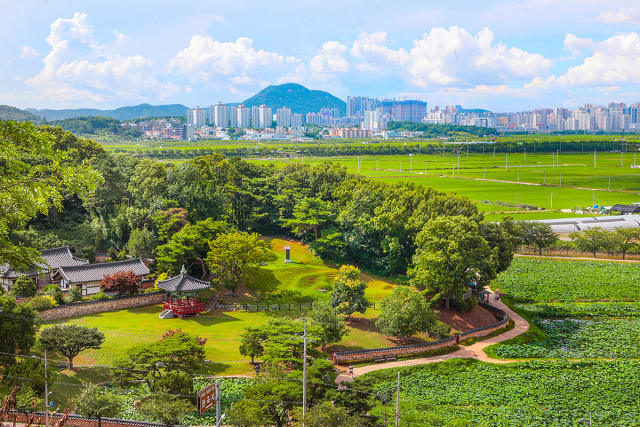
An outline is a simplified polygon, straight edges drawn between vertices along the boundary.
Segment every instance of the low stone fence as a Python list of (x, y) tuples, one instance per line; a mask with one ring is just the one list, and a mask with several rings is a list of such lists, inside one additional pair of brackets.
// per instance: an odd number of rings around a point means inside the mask
[(159, 304), (164, 300), (167, 294), (163, 291), (157, 292), (112, 298), (105, 300), (86, 301), (62, 305), (40, 312), (41, 317), (47, 321), (70, 317), (118, 310), (135, 307)]
[(342, 364), (354, 361), (372, 360), (379, 357), (417, 354), (427, 351), (435, 350), (457, 344), (459, 344), (461, 340), (472, 337), (479, 337), (488, 335), (497, 330), (506, 327), (509, 321), (509, 317), (507, 313), (500, 309), (489, 304), (479, 302), (479, 305), (493, 314), (500, 320), (495, 324), (461, 333), (455, 336), (436, 341), (412, 345), (384, 348), (341, 352), (337, 352), (332, 355), (332, 360), (334, 364)]
[[(102, 418), (101, 423), (103, 427), (129, 427), (133, 426), (140, 427), (165, 427), (164, 424), (158, 423), (139, 421), (108, 418)], [(90, 419), (80, 416), (81, 415), (70, 414), (64, 426), (85, 427), (97, 427), (97, 419)], [(22, 414), (17, 414), (17, 423), (28, 423), (28, 418), (35, 415), (32, 425), (45, 425), (45, 412), (37, 412), (28, 415)], [(54, 425), (62, 416), (61, 412), (53, 414), (49, 413), (49, 419), (50, 425)], [(14, 411), (11, 410), (5, 421), (10, 421), (12, 422), (15, 415)], [(173, 427), (182, 427), (177, 425)]]

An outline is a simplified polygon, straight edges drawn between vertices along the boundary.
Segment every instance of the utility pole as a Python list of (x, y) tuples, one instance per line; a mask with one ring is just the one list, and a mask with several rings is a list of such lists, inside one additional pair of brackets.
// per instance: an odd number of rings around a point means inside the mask
[(495, 155), (496, 149), (494, 146), (494, 150), (493, 157), (495, 160)]
[(623, 157), (624, 153), (625, 152), (621, 151), (621, 168), (623, 168)]
[(412, 174), (412, 162), (413, 156), (410, 156), (410, 171)]
[(555, 158), (553, 153), (552, 155), (552, 161), (553, 169), (555, 172)]
[(307, 371), (306, 367), (307, 363), (307, 319), (303, 319), (304, 323), (304, 347), (303, 356), (304, 354), (303, 363), (303, 412), (302, 416), (303, 420), (303, 427), (305, 427), (306, 407), (307, 399), (306, 395)]
[(398, 415), (400, 412), (399, 404), (400, 384), (400, 372), (398, 372), (397, 385), (396, 405), (396, 420), (395, 427), (399, 427), (399, 420)]
[(220, 379), (217, 379), (216, 382), (216, 425), (218, 426), (220, 425), (221, 417), (220, 410), (221, 412), (221, 383)]

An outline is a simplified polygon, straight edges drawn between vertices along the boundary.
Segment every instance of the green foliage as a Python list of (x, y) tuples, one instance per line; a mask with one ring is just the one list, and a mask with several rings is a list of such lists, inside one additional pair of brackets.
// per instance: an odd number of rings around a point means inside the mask
[(184, 226), (188, 224), (188, 214), (186, 210), (182, 208), (170, 208), (169, 210), (160, 212), (155, 216), (153, 218), (157, 228), (160, 242), (167, 242), (175, 234), (181, 230)]
[(27, 269), (33, 265), (40, 265), (42, 260), (38, 252), (33, 248), (16, 244), (10, 237), (12, 230), (19, 229), (38, 214), (47, 215), (52, 208), (62, 210), (63, 200), (71, 194), (77, 194), (82, 200), (87, 200), (102, 179), (97, 172), (85, 163), (72, 164), (66, 152), (54, 149), (54, 141), (48, 134), (40, 131), (30, 122), (19, 123), (11, 121), (0, 121), (0, 156), (3, 160), (3, 172), (0, 176), (0, 264), (8, 264), (15, 268)]
[(424, 294), (406, 286), (396, 286), (391, 295), (383, 300), (381, 304), (381, 313), (376, 322), (376, 326), (380, 329), (382, 333), (389, 336), (402, 337), (408, 338), (418, 333), (430, 334), (435, 330), (440, 312), (431, 310)]
[[(454, 425), (454, 420), (467, 419), (473, 425), (516, 427), (527, 425), (546, 427), (561, 425), (578, 425), (578, 419), (588, 417), (589, 411), (593, 412), (594, 425), (610, 427), (621, 425), (633, 425), (640, 418), (640, 414), (635, 403), (639, 394), (638, 389), (628, 387), (629, 382), (635, 382), (640, 368), (639, 361), (584, 361), (580, 362), (568, 361), (521, 362), (505, 365), (485, 363), (467, 359), (455, 359), (445, 362), (402, 368), (401, 414), (407, 423), (422, 423), (425, 414), (436, 408), (438, 416), (443, 418), (443, 425)], [(371, 389), (395, 390), (398, 368), (375, 371), (357, 378), (356, 383), (361, 381), (372, 385)]]
[(487, 241), (479, 234), (479, 227), (476, 223), (463, 216), (455, 217), (438, 217), (428, 222), (416, 238), (418, 249), (413, 259), (415, 267), (410, 271), (412, 282), (416, 287), (435, 293), (442, 293), (446, 300), (446, 308), (449, 309), (451, 299), (460, 299), (471, 283), (475, 283), (479, 289), (483, 289), (490, 281), (496, 277), (498, 261), (497, 248), (491, 248)]
[(608, 232), (599, 227), (594, 227), (583, 231), (584, 232), (574, 232), (569, 235), (572, 239), (576, 248), (582, 251), (593, 253), (595, 259), (597, 252), (607, 248), (607, 246), (610, 241)]
[(264, 344), (267, 339), (267, 335), (262, 328), (246, 328), (244, 333), (240, 334), (241, 342), (239, 351), (242, 356), (251, 357), (251, 362), (253, 365), (255, 357), (261, 357), (264, 353)]
[(330, 296), (330, 305), (339, 313), (343, 313), (348, 315), (349, 319), (353, 313), (358, 312), (364, 314), (368, 308), (372, 305), (365, 297), (365, 293), (367, 286), (360, 278), (360, 270), (353, 266), (343, 265), (340, 269), (339, 274), (334, 283), (334, 288)]
[(394, 121), (388, 123), (388, 130), (409, 131), (413, 132), (420, 131), (424, 132), (425, 137), (434, 137), (446, 135), (453, 135), (458, 132), (465, 132), (480, 137), (491, 135), (497, 135), (497, 132), (495, 128), (488, 128), (477, 126), (467, 126), (448, 124), (427, 124), (404, 121)]
[(179, 371), (186, 373), (194, 373), (198, 362), (204, 361), (205, 353), (203, 346), (206, 340), (179, 331), (170, 331), (159, 341), (148, 344), (143, 344), (127, 349), (127, 357), (115, 361), (116, 368), (113, 369), (113, 376), (116, 382), (124, 386), (128, 385), (136, 381), (144, 380), (151, 389), (155, 383), (163, 378), (163, 373)]
[(28, 385), (22, 385), (17, 395), (17, 399), (15, 408), (16, 412), (23, 414), (28, 414), (33, 412), (36, 407), (38, 399), (36, 392)]
[(550, 301), (633, 301), (638, 300), (640, 267), (636, 264), (615, 262), (579, 261), (556, 261), (529, 259), (516, 259), (508, 270), (500, 275), (496, 281), (494, 287), (512, 296), (516, 302), (537, 301), (541, 302)]
[(348, 335), (349, 331), (346, 327), (345, 321), (336, 315), (335, 310), (328, 302), (320, 300), (313, 301), (313, 307), (309, 314), (312, 324), (320, 327), (322, 331), (321, 340), (322, 350), (324, 350), (325, 346), (340, 342), (344, 336)]
[(87, 349), (99, 349), (105, 339), (105, 335), (96, 328), (89, 328), (77, 325), (53, 325), (42, 330), (40, 334), (39, 341), (44, 349), (58, 351), (68, 359), (70, 369), (73, 369), (73, 359), (81, 352)]
[(36, 123), (40, 122), (42, 119), (36, 115), (28, 111), (24, 110), (14, 107), (6, 105), (0, 105), (0, 120), (28, 121)]
[(11, 294), (15, 296), (32, 297), (36, 295), (37, 291), (37, 286), (33, 280), (25, 276), (20, 276), (15, 282), (11, 288)]
[(291, 228), (297, 236), (305, 237), (308, 232), (313, 230), (316, 240), (320, 238), (320, 227), (332, 218), (332, 213), (329, 205), (318, 198), (313, 198), (305, 197), (300, 203), (296, 205), (293, 212), (294, 218), (290, 219), (283, 219), (283, 223), (284, 227)]
[(0, 317), (0, 365), (5, 366), (14, 364), (16, 361), (14, 354), (25, 354), (36, 342), (36, 334), (39, 328), (40, 322), (40, 318), (35, 310), (34, 310), (27, 304), (16, 304), (15, 299), (9, 296), (0, 296), (0, 306), (3, 316)]
[(104, 300), (110, 299), (110, 297), (105, 293), (101, 291), (102, 292), (100, 292), (96, 294), (91, 297), (91, 300), (103, 301)]
[[(20, 362), (6, 367), (3, 371), (3, 376), (0, 382), (0, 395), (4, 393), (9, 393), (16, 385), (20, 386), (25, 384), (39, 395), (43, 395), (45, 388), (45, 374), (44, 361), (38, 358), (20, 358)], [(49, 363), (47, 371), (47, 377), (50, 389), (53, 386), (59, 377), (58, 369)]]
[(164, 391), (170, 394), (177, 395), (181, 394), (186, 395), (193, 394), (194, 381), (193, 376), (181, 373), (168, 372), (160, 379), (151, 386), (150, 391), (155, 392)]
[(242, 102), (246, 107), (259, 106), (264, 104), (274, 110), (285, 106), (291, 109), (292, 113), (305, 114), (312, 112), (317, 112), (326, 107), (333, 108), (339, 108), (342, 115), (346, 114), (346, 103), (343, 101), (326, 92), (318, 90), (310, 90), (298, 84), (292, 83), (278, 85), (272, 85), (267, 87), (252, 97)]
[(101, 426), (101, 419), (107, 417), (115, 417), (119, 412), (120, 408), (120, 404), (115, 394), (91, 383), (86, 383), (81, 394), (71, 401), (71, 405), (77, 413), (87, 418), (94, 419), (98, 419), (98, 426)]
[(43, 292), (47, 294), (52, 294), (56, 292), (61, 292), (61, 289), (59, 285), (55, 284), (51, 284), (49, 285), (48, 285), (43, 288)]
[(194, 406), (188, 401), (172, 396), (164, 391), (151, 395), (140, 404), (139, 413), (143, 416), (152, 420), (163, 424), (170, 427), (181, 422), (186, 415), (194, 410)]
[(43, 311), (54, 307), (58, 305), (56, 298), (52, 295), (39, 295), (28, 299), (28, 303), (34, 310), (39, 311)]
[(267, 262), (269, 258), (266, 241), (260, 240), (258, 233), (250, 234), (242, 232), (234, 232), (220, 235), (209, 243), (210, 249), (206, 261), (212, 273), (215, 275), (214, 282), (222, 284), (225, 288), (232, 291), (233, 296), (237, 296), (237, 290), (239, 286), (243, 284), (245, 279), (251, 268), (256, 268), (262, 262)]
[(132, 257), (146, 259), (151, 258), (155, 251), (157, 244), (157, 240), (151, 231), (146, 228), (136, 229), (132, 230), (129, 240), (128, 245), (129, 252)]
[(478, 299), (477, 295), (473, 295), (466, 300), (459, 299), (461, 300), (455, 299), (451, 301), (451, 305), (453, 309), (462, 312), (469, 312), (475, 308), (478, 304)]
[(522, 243), (527, 246), (536, 246), (539, 250), (539, 254), (542, 255), (542, 250), (552, 246), (558, 241), (558, 235), (553, 232), (550, 224), (533, 221), (529, 222), (522, 222), (519, 224), (523, 233), (523, 238)]
[[(370, 425), (369, 421), (354, 413), (339, 403), (324, 402), (315, 406), (308, 410), (304, 419), (304, 426), (311, 427), (366, 427)], [(295, 412), (293, 426), (298, 427), (303, 426), (301, 409)], [(347, 398), (352, 400), (355, 393)], [(343, 395), (339, 391), (337, 395)]]
[(71, 303), (78, 302), (83, 300), (82, 294), (82, 290), (81, 286), (74, 286), (70, 287), (68, 292), (65, 298), (65, 302), (67, 303)]

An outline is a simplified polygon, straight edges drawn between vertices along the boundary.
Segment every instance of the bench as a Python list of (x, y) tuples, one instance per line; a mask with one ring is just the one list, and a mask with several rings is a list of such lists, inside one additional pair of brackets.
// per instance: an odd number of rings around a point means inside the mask
[(385, 358), (383, 357), (375, 357), (377, 358), (373, 358), (373, 361), (377, 363), (381, 363), (386, 362)]
[(395, 361), (397, 360), (396, 356), (390, 355), (385, 357), (386, 361)]

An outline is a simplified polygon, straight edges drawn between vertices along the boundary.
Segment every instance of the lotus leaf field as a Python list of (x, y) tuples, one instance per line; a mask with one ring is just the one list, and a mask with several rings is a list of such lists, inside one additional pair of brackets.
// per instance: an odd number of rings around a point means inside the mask
[(510, 268), (499, 276), (493, 286), (512, 297), (514, 301), (527, 302), (533, 301), (540, 302), (563, 301), (634, 301), (640, 299), (640, 266), (632, 263), (589, 261), (554, 261), (518, 258), (514, 260)]
[[(538, 362), (534, 361), (502, 365), (491, 364), (467, 359), (454, 359), (442, 363), (376, 371), (364, 375), (357, 380), (375, 384), (375, 389), (384, 389), (395, 392), (398, 369), (401, 371), (401, 403), (402, 423), (406, 425), (431, 425), (423, 417), (425, 412), (431, 409), (437, 410), (447, 420), (465, 419), (475, 426), (508, 427), (533, 426), (585, 426), (579, 419), (588, 417), (592, 410), (594, 427), (635, 426), (640, 425), (640, 362), (628, 360), (611, 362), (607, 361), (585, 361), (581, 362), (559, 361)], [(379, 405), (372, 413), (378, 414), (383, 411)]]

